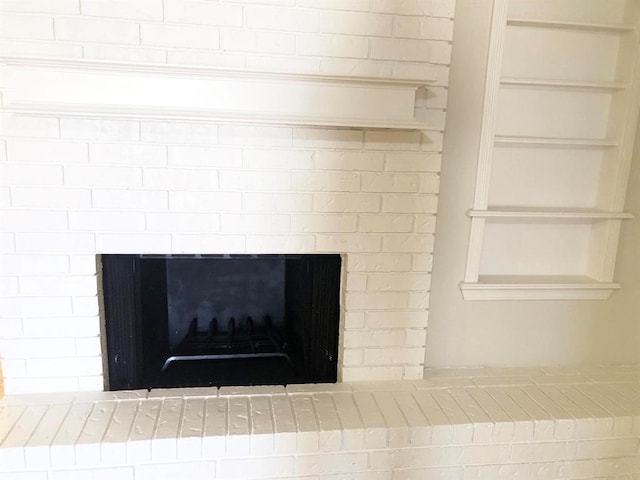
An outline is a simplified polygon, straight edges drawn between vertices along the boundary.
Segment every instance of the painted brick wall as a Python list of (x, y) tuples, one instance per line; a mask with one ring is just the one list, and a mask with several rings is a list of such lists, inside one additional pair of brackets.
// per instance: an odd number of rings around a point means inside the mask
[(0, 348), (6, 393), (103, 389), (96, 256), (101, 253), (232, 253), (342, 252), (345, 265), (341, 341), (343, 348), (341, 374), (344, 380), (421, 378), (424, 358), (431, 265), (454, 1), (450, 0), (348, 0), (198, 1), (158, 0), (118, 1), (36, 0), (28, 2), (2, 0), (0, 24), (1, 55), (76, 58), (248, 68), (269, 70), (435, 79), (434, 85), (419, 99), (417, 115), (430, 125), (429, 132), (407, 132), (101, 119), (3, 115), (0, 151), (1, 260), (0, 293)]

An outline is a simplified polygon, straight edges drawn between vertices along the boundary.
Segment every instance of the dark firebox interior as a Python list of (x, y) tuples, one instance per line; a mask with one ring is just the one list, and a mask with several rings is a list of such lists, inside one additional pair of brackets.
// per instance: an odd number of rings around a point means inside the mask
[(340, 255), (102, 255), (109, 390), (164, 387), (269, 385), (336, 381), (339, 313)]

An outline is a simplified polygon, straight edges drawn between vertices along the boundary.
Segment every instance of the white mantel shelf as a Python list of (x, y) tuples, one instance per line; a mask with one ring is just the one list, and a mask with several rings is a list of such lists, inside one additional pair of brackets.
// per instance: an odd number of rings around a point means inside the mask
[(428, 125), (415, 119), (416, 92), (431, 82), (421, 80), (265, 72), (250, 70), (233, 70), (202, 67), (28, 58), (6, 58), (0, 58), (4, 81), (3, 111), (18, 114), (171, 120), (233, 124), (253, 124), (408, 130), (428, 130)]

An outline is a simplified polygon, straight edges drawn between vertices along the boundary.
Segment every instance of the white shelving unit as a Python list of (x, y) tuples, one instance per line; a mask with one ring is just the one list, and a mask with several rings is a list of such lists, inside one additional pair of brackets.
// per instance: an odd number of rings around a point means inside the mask
[(636, 0), (531, 1), (521, 0), (494, 0), (474, 205), (467, 213), (472, 220), (465, 280), (459, 285), (466, 300), (605, 299), (620, 286), (614, 282), (614, 267), (621, 222), (632, 217), (623, 208), (640, 103), (638, 12), (640, 5)]

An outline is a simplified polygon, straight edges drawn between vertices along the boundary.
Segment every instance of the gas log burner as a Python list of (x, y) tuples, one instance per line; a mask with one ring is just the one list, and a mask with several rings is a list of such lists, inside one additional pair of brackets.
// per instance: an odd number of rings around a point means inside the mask
[(337, 374), (340, 279), (340, 255), (101, 255), (108, 384), (109, 390), (163, 387), (267, 385), (298, 383), (335, 382)]

